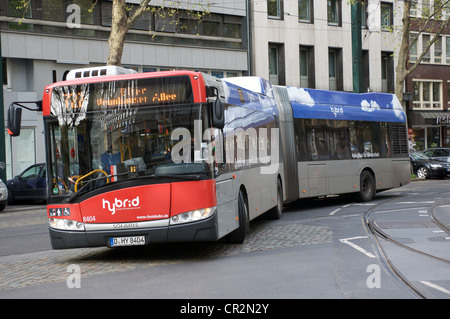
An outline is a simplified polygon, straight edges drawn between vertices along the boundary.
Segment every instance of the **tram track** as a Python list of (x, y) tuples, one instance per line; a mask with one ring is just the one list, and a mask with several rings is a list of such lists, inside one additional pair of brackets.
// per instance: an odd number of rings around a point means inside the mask
[[(373, 243), (380, 261), (384, 264), (385, 268), (396, 278), (410, 289), (414, 293), (422, 299), (429, 299), (435, 297), (412, 280), (400, 269), (395, 264), (389, 256), (389, 254), (384, 246), (387, 246), (382, 242), (387, 242), (410, 252), (428, 259), (432, 259), (436, 261), (450, 265), (450, 260), (443, 258), (419, 249), (414, 248), (405, 244), (391, 236), (378, 225), (375, 217), (373, 216), (381, 206), (395, 203), (396, 199), (392, 199), (387, 201), (383, 201), (377, 204), (366, 211), (362, 217), (363, 221), (370, 239)], [(450, 230), (442, 223), (436, 217), (434, 213), (436, 207), (440, 207), (444, 202), (448, 204), (448, 200), (435, 202), (429, 206), (416, 207), (410, 209), (416, 209), (422, 211), (426, 211), (430, 219), (433, 224), (447, 233), (450, 234)], [(384, 209), (381, 213), (398, 212), (399, 210), (394, 208), (392, 209)], [(425, 281), (420, 282), (427, 285)]]

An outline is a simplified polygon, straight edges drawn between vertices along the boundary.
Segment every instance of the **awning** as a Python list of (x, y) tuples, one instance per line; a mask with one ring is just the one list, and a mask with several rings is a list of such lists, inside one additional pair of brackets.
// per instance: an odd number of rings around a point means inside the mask
[(450, 125), (450, 112), (442, 111), (425, 111), (421, 112), (417, 111), (411, 111), (410, 116), (410, 122), (412, 126), (421, 125)]

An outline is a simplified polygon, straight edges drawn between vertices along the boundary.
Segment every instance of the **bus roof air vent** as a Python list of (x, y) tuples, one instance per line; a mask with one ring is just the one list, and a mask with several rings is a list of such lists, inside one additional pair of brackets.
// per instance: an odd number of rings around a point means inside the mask
[(65, 80), (71, 80), (75, 79), (93, 77), (111, 75), (116, 75), (136, 73), (136, 70), (115, 66), (103, 66), (99, 67), (95, 67), (76, 69), (70, 71), (67, 75)]

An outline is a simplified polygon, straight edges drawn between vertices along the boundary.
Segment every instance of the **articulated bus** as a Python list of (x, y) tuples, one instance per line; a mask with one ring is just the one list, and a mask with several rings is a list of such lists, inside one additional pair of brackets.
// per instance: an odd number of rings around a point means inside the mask
[[(210, 241), (224, 238), (233, 243), (243, 243), (249, 228), (249, 222), (263, 213), (275, 219), (281, 217), (284, 203), (302, 198), (351, 193), (357, 194), (364, 201), (371, 200), (377, 191), (401, 186), (409, 182), (410, 176), (405, 114), (395, 96), (388, 94), (357, 94), (272, 86), (269, 82), (257, 77), (218, 79), (200, 72), (186, 71), (157, 72), (140, 74), (117, 67), (101, 67), (70, 71), (65, 81), (46, 86), (42, 101), (35, 102), (43, 113), (45, 128), (48, 186), (48, 212), (50, 237), (53, 249), (104, 246), (112, 247), (142, 245), (161, 242)], [(13, 102), (8, 111), (8, 132), (14, 136), (20, 133), (21, 108), (26, 102)]]
[(410, 182), (411, 177), (407, 133), (406, 114), (395, 95), (380, 93), (366, 93), (362, 94), (287, 87), (274, 87), (274, 93), (279, 107), (281, 138), (285, 177), (283, 180), (285, 189), (284, 200), (290, 201), (300, 198), (316, 197), (337, 194), (356, 194), (360, 201), (369, 201), (375, 196), (376, 192), (402, 186)]

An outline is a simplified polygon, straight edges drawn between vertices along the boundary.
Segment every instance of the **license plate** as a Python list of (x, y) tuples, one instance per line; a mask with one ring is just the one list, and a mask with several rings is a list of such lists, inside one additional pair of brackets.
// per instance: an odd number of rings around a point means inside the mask
[(118, 237), (110, 238), (110, 246), (113, 247), (126, 246), (130, 246), (145, 245), (145, 236), (131, 236), (129, 237)]

